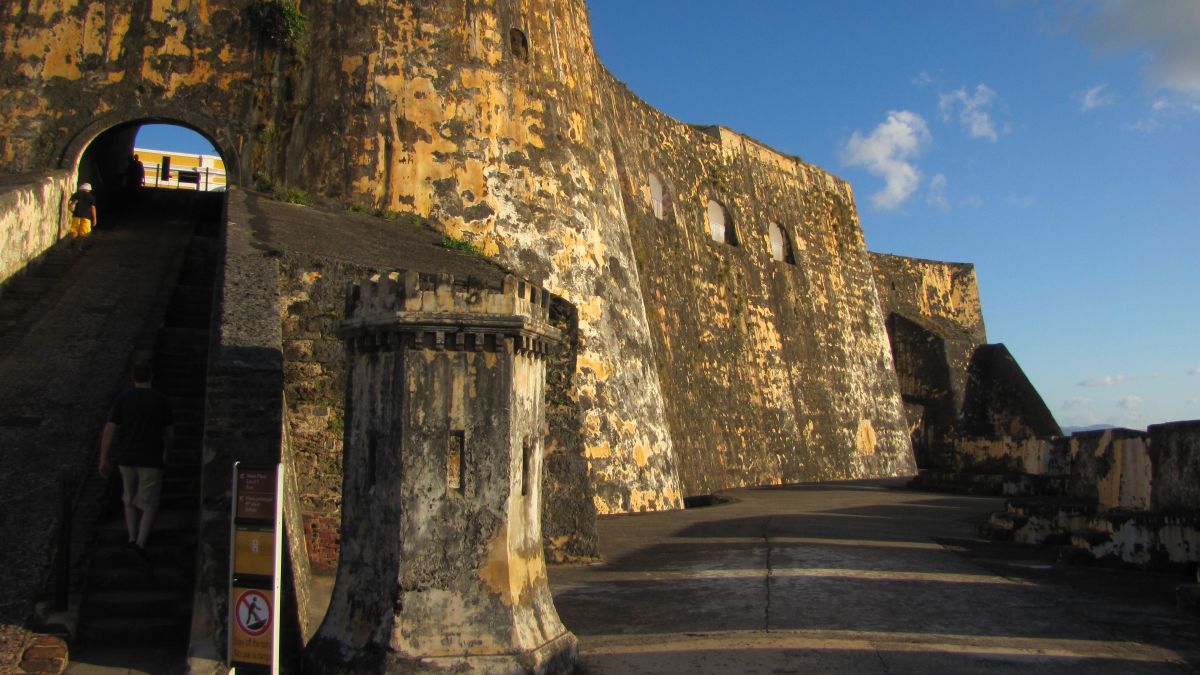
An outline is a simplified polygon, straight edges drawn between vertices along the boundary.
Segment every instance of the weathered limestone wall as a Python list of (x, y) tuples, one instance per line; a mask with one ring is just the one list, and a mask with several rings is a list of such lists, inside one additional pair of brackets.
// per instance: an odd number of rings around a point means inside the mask
[[(682, 484), (687, 494), (702, 494), (730, 486), (903, 474), (915, 471), (871, 271), (849, 186), (840, 179), (723, 128), (698, 129), (679, 123), (639, 101), (615, 80), (609, 87), (625, 217), (632, 236), (638, 276), (617, 283), (640, 283), (647, 307)], [(709, 199), (723, 203), (736, 234), (737, 245), (713, 240), (706, 212)], [(795, 263), (773, 260), (770, 239), (771, 222), (785, 231)], [(651, 174), (662, 187), (661, 197), (650, 188)], [(607, 448), (589, 448), (590, 456), (603, 456)]]
[(1016, 438), (1027, 438), (1061, 436), (1062, 432), (1046, 404), (1014, 358), (1002, 343), (978, 346), (971, 357), (958, 429), (960, 435), (979, 437), (1008, 436)]
[(1037, 438), (1015, 439), (1008, 437), (993, 438), (957, 438), (954, 443), (955, 471), (986, 471), (1017, 472), (1048, 476), (1066, 476), (1071, 468), (1068, 438)]
[(49, 0), (36, 3), (8, 3), (0, 13), (0, 72), (7, 73), (0, 98), (0, 171), (17, 172), (55, 166), (73, 170), (81, 152), (97, 133), (116, 124), (136, 118), (161, 117), (192, 124), (216, 140), (229, 165), (256, 146), (255, 128), (262, 119), (253, 102), (270, 89), (273, 55), (262, 50), (244, 15), (245, 3), (185, 0), (137, 2)]
[(882, 310), (885, 316), (896, 314), (943, 338), (951, 377), (951, 392), (956, 410), (962, 407), (966, 374), (971, 356), (975, 348), (987, 342), (974, 265), (936, 261), (874, 253), (871, 257)]
[(1150, 439), (1148, 433), (1125, 429), (1109, 429), (1101, 431), (1076, 433), (1071, 436), (1069, 442), (1071, 465), (1067, 486), (1068, 495), (1095, 501), (1103, 509), (1117, 508), (1146, 509), (1150, 506), (1151, 488), (1151, 465), (1148, 450)]
[[(152, 0), (135, 4), (96, 0), (49, 0), (7, 7), (0, 16), (0, 68), (11, 76), (0, 84), (0, 171), (75, 167), (84, 147), (101, 131), (141, 120), (173, 120), (194, 127), (212, 138), (237, 181), (295, 185), (323, 198), (427, 219), (448, 234), (465, 240), (578, 307), (578, 351), (568, 399), (580, 411), (578, 440), (587, 450), (594, 505), (600, 513), (678, 508), (684, 494), (749, 483), (907, 473), (913, 466), (872, 274), (849, 188), (837, 179), (724, 129), (695, 130), (659, 114), (612, 80), (594, 54), (584, 0), (509, 0), (349, 3), (315, 0), (302, 4), (311, 29), (298, 50), (274, 44), (250, 21), (245, 0)], [(743, 242), (735, 249), (705, 238), (704, 203), (714, 195), (728, 206)], [(677, 217), (669, 228), (647, 215), (646, 173), (653, 168), (667, 183)], [(768, 221), (777, 221), (793, 240), (797, 265), (770, 261)]]
[(1156, 511), (1200, 513), (1200, 421), (1185, 421), (1167, 424), (1149, 426), (1153, 493), (1150, 507)]
[(953, 446), (959, 433), (959, 419), (965, 400), (968, 370), (972, 355), (986, 340), (974, 267), (968, 264), (949, 263), (882, 254), (872, 254), (875, 280), (886, 325), (917, 463), (924, 468), (954, 465)]
[(0, 287), (15, 274), (22, 271), (65, 235), (68, 222), (67, 202), (75, 187), (67, 171), (53, 171), (45, 174), (11, 177), (0, 183)]
[[(312, 21), (345, 27), (314, 35), (309, 50), (336, 56), (310, 62), (296, 83), (303, 99), (333, 95), (337, 100), (298, 105), (278, 173), (317, 192), (374, 207), (413, 212), (436, 222), (447, 234), (472, 241), (484, 251), (579, 307), (579, 355), (571, 396), (589, 416), (579, 422), (585, 446), (610, 448), (610, 457), (590, 459), (596, 508), (601, 512), (674, 508), (682, 503), (643, 304), (636, 284), (617, 283), (633, 276), (632, 248), (621, 214), (607, 124), (597, 100), (595, 80), (600, 69), (592, 51), (585, 7), (581, 2), (539, 0), (534, 2), (424, 3), (419, 12), (409, 2), (344, 8)], [(358, 142), (334, 144), (323, 137), (332, 123)], [(513, 50), (514, 29), (526, 37), (528, 50)]]

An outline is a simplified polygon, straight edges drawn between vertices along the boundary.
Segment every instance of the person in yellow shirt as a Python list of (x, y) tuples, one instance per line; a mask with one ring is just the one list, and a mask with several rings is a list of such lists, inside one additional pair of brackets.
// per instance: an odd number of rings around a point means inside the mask
[(70, 248), (77, 251), (82, 245), (81, 239), (87, 237), (95, 226), (97, 218), (96, 211), (96, 199), (92, 193), (90, 183), (80, 183), (78, 190), (70, 198), (68, 204), (71, 211), (71, 222), (69, 231), (71, 239)]

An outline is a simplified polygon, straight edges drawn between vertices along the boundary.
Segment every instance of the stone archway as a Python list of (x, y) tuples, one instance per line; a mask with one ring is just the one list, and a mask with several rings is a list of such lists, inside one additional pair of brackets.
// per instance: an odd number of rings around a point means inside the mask
[(72, 172), (75, 183), (86, 182), (90, 183), (96, 196), (98, 210), (103, 213), (131, 206), (123, 197), (125, 176), (138, 130), (146, 124), (168, 124), (191, 130), (205, 138), (221, 157), (225, 168), (225, 179), (229, 185), (238, 185), (240, 175), (238, 158), (228, 149), (233, 145), (226, 139), (222, 143), (223, 129), (205, 115), (164, 109), (143, 109), (109, 114), (96, 119), (64, 143), (58, 157), (59, 167)]
[[(197, 113), (169, 108), (135, 108), (103, 115), (81, 129), (73, 136), (67, 138), (58, 153), (58, 168), (75, 169), (78, 175), (84, 171), (85, 154), (99, 141), (115, 144), (114, 150), (129, 150), (133, 148), (133, 138), (142, 126), (148, 124), (167, 124), (179, 126), (198, 133), (210, 142), (223, 159), (229, 185), (241, 185), (241, 160), (227, 126), (203, 113)], [(109, 178), (101, 173), (100, 178)]]

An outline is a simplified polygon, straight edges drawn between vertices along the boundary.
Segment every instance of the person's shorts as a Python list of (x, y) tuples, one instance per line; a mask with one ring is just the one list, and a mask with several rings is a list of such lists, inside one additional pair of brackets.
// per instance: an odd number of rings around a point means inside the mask
[(76, 216), (71, 216), (70, 233), (72, 237), (87, 237), (93, 227), (90, 219)]
[(159, 505), (163, 472), (163, 468), (147, 467), (119, 466), (123, 484), (123, 501), (128, 506), (133, 506), (144, 511), (157, 511)]

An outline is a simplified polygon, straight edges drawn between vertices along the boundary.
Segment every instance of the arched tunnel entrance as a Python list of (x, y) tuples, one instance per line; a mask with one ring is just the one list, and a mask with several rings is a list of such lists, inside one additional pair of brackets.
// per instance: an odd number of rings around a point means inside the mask
[(190, 125), (167, 119), (140, 119), (120, 123), (99, 133), (80, 154), (77, 169), (77, 183), (89, 183), (96, 198), (101, 228), (112, 216), (140, 214), (152, 216), (160, 207), (170, 210), (170, 205), (194, 201), (180, 193), (221, 193), (229, 183), (225, 159), (210, 138)]

